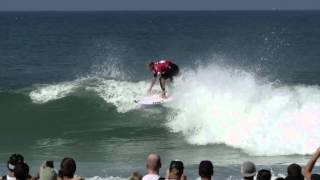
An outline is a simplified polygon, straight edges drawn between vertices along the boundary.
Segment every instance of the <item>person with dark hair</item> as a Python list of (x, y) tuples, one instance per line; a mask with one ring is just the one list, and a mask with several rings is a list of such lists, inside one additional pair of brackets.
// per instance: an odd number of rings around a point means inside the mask
[(29, 174), (29, 166), (25, 163), (18, 163), (20, 164), (16, 164), (14, 170), (14, 175), (16, 179), (17, 180), (26, 180), (30, 177)]
[(297, 165), (299, 164), (292, 163), (294, 164), (289, 165), (287, 169), (287, 177), (284, 179), (289, 180), (304, 180), (304, 176), (302, 175), (302, 171), (301, 166)]
[(175, 161), (171, 161), (169, 168), (169, 169), (166, 179), (173, 180), (182, 180), (187, 179), (186, 176), (183, 175), (184, 170), (184, 166), (182, 161), (178, 160), (173, 160)]
[(16, 165), (24, 162), (24, 157), (20, 154), (12, 154), (9, 158), (9, 160), (7, 162), (7, 167), (9, 172), (0, 179), (5, 180), (16, 180), (15, 176), (14, 175), (14, 169)]
[(179, 73), (179, 67), (175, 64), (170, 61), (170, 60), (165, 59), (155, 62), (150, 62), (148, 65), (149, 70), (152, 71), (152, 72), (154, 76), (152, 80), (151, 84), (148, 90), (148, 94), (151, 94), (152, 89), (159, 76), (159, 79), (160, 85), (162, 92), (162, 98), (166, 98), (165, 80), (169, 79), (172, 81), (174, 76), (177, 76)]
[(203, 160), (205, 161), (201, 161), (199, 165), (198, 172), (198, 173), (201, 178), (201, 180), (211, 180), (212, 177), (214, 173), (214, 168), (212, 162), (208, 160)]
[(274, 180), (286, 180), (282, 177), (278, 177)]
[(256, 168), (254, 163), (250, 161), (247, 161), (243, 163), (241, 167), (241, 174), (244, 180), (253, 180), (255, 175), (256, 175)]
[(303, 171), (303, 174), (304, 176), (307, 180), (320, 179), (320, 175), (318, 174), (312, 174), (312, 171), (316, 162), (320, 156), (320, 147), (319, 147), (308, 162), (306, 166)]
[(271, 172), (270, 170), (261, 169), (260, 171), (259, 169), (256, 180), (271, 180), (271, 175), (272, 177)]
[(160, 178), (159, 173), (160, 167), (161, 169), (161, 160), (159, 155), (155, 153), (150, 153), (147, 158), (146, 167), (148, 171), (148, 174), (143, 177), (142, 180), (158, 180)]
[(320, 180), (320, 175), (318, 174), (312, 174), (311, 176), (311, 180)]
[(61, 161), (59, 173), (58, 174), (61, 179), (62, 180), (74, 180), (83, 179), (80, 177), (74, 177), (76, 170), (76, 165), (75, 160), (69, 157), (66, 157)]

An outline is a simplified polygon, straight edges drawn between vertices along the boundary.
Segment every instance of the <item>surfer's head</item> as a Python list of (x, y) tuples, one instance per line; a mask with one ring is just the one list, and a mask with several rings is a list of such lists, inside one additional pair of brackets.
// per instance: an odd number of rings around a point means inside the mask
[(151, 72), (154, 68), (154, 62), (151, 61), (146, 64), (148, 70), (149, 69)]

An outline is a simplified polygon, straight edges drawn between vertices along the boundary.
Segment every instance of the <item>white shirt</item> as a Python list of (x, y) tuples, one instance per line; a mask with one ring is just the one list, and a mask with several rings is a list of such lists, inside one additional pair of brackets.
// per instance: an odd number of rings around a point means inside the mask
[(14, 177), (10, 177), (8, 174), (7, 176), (7, 180), (16, 180), (16, 178)]
[(148, 174), (146, 175), (141, 179), (144, 180), (157, 180), (161, 177), (158, 175), (152, 174)]

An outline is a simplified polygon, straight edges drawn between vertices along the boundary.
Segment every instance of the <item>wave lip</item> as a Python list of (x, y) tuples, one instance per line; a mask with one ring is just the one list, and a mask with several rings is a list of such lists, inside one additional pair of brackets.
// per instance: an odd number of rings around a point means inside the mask
[(79, 85), (77, 81), (73, 81), (75, 82), (65, 82), (52, 85), (48, 85), (39, 87), (36, 89), (30, 92), (29, 95), (32, 101), (33, 102), (39, 104), (47, 103), (48, 102), (54, 100), (60, 99), (65, 97), (75, 91), (75, 90)]
[[(117, 58), (109, 57), (106, 62), (91, 66), (91, 72), (87, 76), (83, 76), (72, 81), (62, 82), (54, 84), (48, 85), (42, 85), (38, 87), (34, 90), (29, 93), (29, 96), (33, 103), (41, 104), (66, 97), (79, 90), (83, 90), (87, 92), (93, 92), (107, 103), (113, 104), (116, 108), (118, 113), (125, 113), (132, 110), (136, 109), (140, 107), (135, 101), (140, 99), (145, 96), (146, 96), (149, 83), (145, 81), (141, 81), (135, 82), (130, 81), (130, 72), (122, 70), (123, 66)], [(161, 88), (157, 87), (153, 88), (157, 91)]]
[(33, 103), (42, 104), (51, 101), (63, 98), (68, 96), (80, 89), (89, 92), (94, 92), (102, 99), (107, 103), (113, 104), (116, 108), (119, 113), (124, 113), (138, 108), (140, 106), (134, 101), (141, 98), (146, 95), (146, 88), (148, 84), (146, 81), (132, 82), (112, 79), (108, 79), (97, 77), (88, 77), (86, 78), (82, 78), (67, 82), (63, 82), (51, 85), (43, 85), (30, 92), (29, 96)]

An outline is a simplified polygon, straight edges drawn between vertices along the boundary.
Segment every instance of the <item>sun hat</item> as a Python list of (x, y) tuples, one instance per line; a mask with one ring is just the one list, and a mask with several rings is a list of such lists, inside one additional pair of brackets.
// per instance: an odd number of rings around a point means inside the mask
[(250, 161), (247, 161), (243, 163), (241, 167), (241, 175), (244, 177), (251, 177), (256, 175), (256, 168), (254, 163)]

